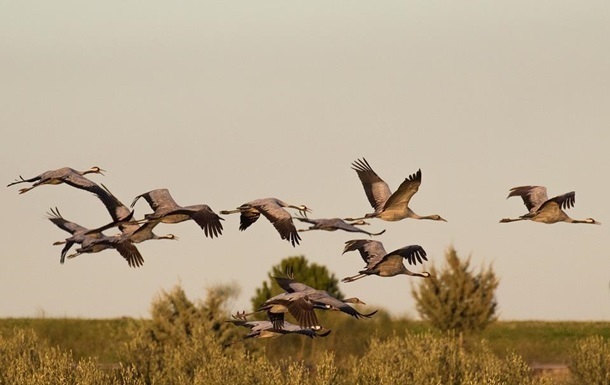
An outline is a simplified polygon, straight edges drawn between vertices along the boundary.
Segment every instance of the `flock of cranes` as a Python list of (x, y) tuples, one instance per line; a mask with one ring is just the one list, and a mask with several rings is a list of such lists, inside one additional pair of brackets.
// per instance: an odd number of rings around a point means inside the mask
[[(366, 231), (357, 226), (369, 225), (365, 220), (375, 218), (387, 221), (397, 221), (408, 218), (422, 220), (447, 221), (438, 214), (419, 216), (410, 207), (410, 201), (421, 185), (422, 175), (421, 170), (407, 177), (393, 194), (386, 182), (378, 175), (363, 157), (352, 163), (364, 189), (367, 198), (374, 211), (358, 218), (309, 219), (306, 214), (312, 211), (307, 206), (290, 204), (276, 198), (256, 199), (243, 204), (234, 209), (220, 211), (218, 216), (207, 204), (180, 206), (166, 189), (156, 189), (136, 196), (128, 208), (105, 187), (92, 181), (84, 175), (91, 174), (103, 174), (104, 170), (96, 166), (81, 172), (68, 167), (44, 172), (27, 180), (21, 177), (7, 186), (31, 182), (29, 187), (18, 189), (23, 194), (41, 185), (65, 184), (94, 194), (105, 206), (111, 218), (111, 222), (94, 229), (89, 229), (65, 219), (56, 208), (51, 208), (47, 218), (54, 224), (71, 235), (53, 245), (64, 245), (60, 255), (60, 262), (87, 253), (95, 253), (108, 249), (115, 249), (132, 268), (142, 266), (144, 259), (135, 245), (146, 240), (179, 239), (174, 234), (158, 235), (152, 231), (159, 223), (172, 224), (193, 220), (208, 238), (219, 237), (223, 233), (222, 215), (240, 213), (239, 231), (244, 231), (259, 219), (261, 214), (272, 224), (282, 239), (291, 243), (293, 247), (301, 243), (299, 232), (313, 230), (342, 231), (366, 234), (370, 237), (383, 234), (385, 230), (375, 233)], [(255, 313), (266, 312), (268, 321), (249, 321), (245, 312), (238, 313), (228, 322), (251, 329), (243, 338), (266, 338), (295, 333), (313, 338), (326, 336), (330, 331), (322, 332), (314, 310), (336, 310), (357, 318), (371, 318), (377, 311), (366, 314), (360, 313), (348, 304), (365, 304), (357, 298), (337, 299), (324, 291), (313, 288), (295, 280), (290, 269), (284, 277), (274, 277), (284, 292), (266, 301)], [(372, 275), (390, 277), (403, 274), (418, 277), (429, 278), (431, 273), (410, 271), (404, 264), (416, 265), (428, 259), (425, 251), (420, 245), (409, 245), (388, 253), (380, 241), (369, 239), (356, 239), (345, 242), (344, 252), (358, 251), (366, 265), (358, 274), (344, 278), (342, 282), (347, 283)], [(591, 218), (580, 220), (572, 219), (562, 210), (574, 207), (575, 193), (571, 192), (548, 199), (544, 186), (519, 186), (511, 189), (508, 197), (520, 196), (529, 212), (514, 219), (508, 218), (501, 219), (500, 223), (528, 220), (550, 224), (559, 222), (601, 224)], [(146, 201), (152, 211), (139, 220), (134, 219), (133, 208), (141, 197)], [(116, 226), (121, 233), (108, 236), (102, 232)], [(294, 219), (312, 226), (296, 230)], [(283, 319), (288, 312), (299, 324), (293, 324)], [(287, 209), (295, 209), (301, 216), (293, 216)], [(74, 245), (80, 245), (73, 254), (67, 254)]]

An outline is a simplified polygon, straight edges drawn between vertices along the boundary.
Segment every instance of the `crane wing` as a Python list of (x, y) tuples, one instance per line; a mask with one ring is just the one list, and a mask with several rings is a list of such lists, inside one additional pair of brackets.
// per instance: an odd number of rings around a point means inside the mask
[(295, 292), (299, 292), (311, 290), (316, 290), (311, 287), (303, 283), (295, 281), (294, 279), (286, 277), (273, 277), (279, 286), (284, 290), (289, 293)]
[(212, 238), (220, 236), (222, 233), (223, 227), (221, 221), (225, 220), (218, 215), (207, 205), (198, 205), (194, 206), (188, 206), (184, 208), (173, 211), (172, 214), (185, 214), (190, 216), (201, 228), (204, 232), (205, 236)]
[(545, 211), (559, 209), (568, 209), (573, 207), (575, 203), (575, 192), (573, 191), (568, 193), (554, 197), (545, 201), (538, 209), (537, 211)]
[(117, 242), (115, 246), (116, 250), (119, 252), (121, 256), (126, 259), (130, 267), (139, 267), (143, 265), (144, 261), (142, 256), (136, 246), (132, 242), (126, 241), (121, 242)]
[(421, 246), (417, 245), (411, 245), (396, 250), (383, 257), (386, 259), (393, 255), (398, 255), (403, 258), (406, 259), (409, 264), (414, 265), (418, 263), (423, 263), (423, 261), (427, 261), (427, 254)]
[(367, 267), (377, 263), (377, 262), (381, 260), (386, 253), (385, 249), (382, 243), (378, 241), (365, 239), (360, 239), (356, 240), (351, 240), (346, 242), (343, 253), (350, 251), (358, 250), (361, 256), (365, 263), (367, 263)]
[(358, 159), (352, 163), (352, 169), (356, 171), (365, 191), (367, 197), (375, 212), (378, 212), (382, 210), (386, 202), (391, 195), (390, 189), (386, 182), (381, 179), (372, 169), (364, 157), (363, 159)]
[(73, 222), (64, 219), (59, 212), (57, 208), (53, 209), (52, 208), (50, 213), (47, 213), (48, 219), (58, 227), (63, 230), (72, 234), (73, 234), (79, 231), (84, 232), (88, 231), (88, 229)]
[(547, 191), (546, 187), (542, 186), (519, 186), (510, 189), (510, 192), (507, 198), (514, 196), (520, 196), (529, 212), (533, 212), (537, 210), (542, 204), (548, 200)]
[(298, 322), (301, 327), (312, 328), (318, 329), (320, 326), (315, 313), (313, 304), (305, 297), (303, 297), (298, 299), (290, 301), (286, 304), (288, 310)]
[(384, 210), (390, 209), (395, 206), (406, 207), (408, 206), (410, 200), (413, 196), (418, 190), (421, 183), (422, 174), (420, 168), (417, 172), (411, 175), (404, 180), (399, 187), (388, 199), (383, 207)]
[(260, 212), (271, 222), (278, 232), (282, 239), (288, 240), (294, 246), (299, 243), (301, 239), (293, 222), (292, 217), (289, 212), (278, 206), (263, 205), (255, 207)]
[(153, 211), (157, 211), (162, 208), (170, 211), (180, 207), (175, 201), (170, 194), (168, 189), (164, 188), (152, 190), (146, 193), (136, 196), (132, 202), (130, 207), (133, 207), (139, 198), (144, 198), (147, 202)]

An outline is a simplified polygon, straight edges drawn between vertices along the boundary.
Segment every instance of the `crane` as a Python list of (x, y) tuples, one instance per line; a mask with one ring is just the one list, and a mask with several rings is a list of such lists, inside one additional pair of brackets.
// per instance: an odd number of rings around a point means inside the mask
[[(153, 232), (153, 228), (161, 222), (157, 221), (147, 221), (149, 220), (140, 221), (132, 220), (134, 211), (125, 206), (103, 183), (101, 185), (107, 194), (107, 199), (104, 200), (105, 205), (113, 221), (108, 224), (92, 230), (92, 232), (100, 232), (113, 227), (117, 226), (121, 232), (122, 240), (128, 240), (134, 243), (139, 243), (148, 240), (155, 239), (153, 240), (164, 239), (176, 240), (179, 238), (174, 235), (170, 234), (159, 236)], [(144, 225), (139, 223), (144, 221)]]
[(320, 219), (311, 219), (304, 217), (292, 217), (300, 221), (308, 223), (313, 225), (308, 228), (297, 230), (300, 232), (315, 230), (319, 230), (332, 231), (341, 230), (349, 232), (358, 232), (366, 234), (370, 236), (377, 236), (385, 233), (385, 229), (377, 233), (372, 233), (355, 226), (368, 225), (370, 224), (362, 220), (351, 221), (351, 224), (340, 218)]
[[(376, 314), (377, 310), (367, 314), (360, 313), (349, 305), (349, 303), (367, 305), (357, 297), (353, 297), (341, 300), (332, 296), (326, 290), (318, 290), (295, 280), (291, 270), (287, 270), (286, 277), (273, 277), (279, 286), (288, 293), (304, 293), (306, 296), (306, 302), (311, 303), (313, 307), (326, 310), (341, 311), (355, 318), (369, 318)], [(309, 304), (303, 307), (307, 310)]]
[(150, 214), (145, 214), (144, 218), (150, 222), (171, 223), (169, 224), (178, 223), (188, 220), (192, 220), (196, 222), (204, 232), (205, 236), (212, 238), (221, 236), (223, 228), (221, 221), (225, 220), (218, 215), (206, 204), (201, 204), (186, 206), (181, 206), (177, 204), (170, 194), (168, 189), (162, 188), (149, 191), (149, 192), (136, 196), (131, 204), (132, 209), (140, 198), (144, 198), (148, 203), (154, 212)]
[(75, 257), (84, 253), (96, 253), (111, 248), (116, 249), (123, 258), (127, 260), (130, 267), (138, 267), (142, 265), (144, 261), (139, 251), (132, 242), (112, 242), (112, 238), (102, 234), (101, 231), (97, 232), (89, 230), (73, 222), (67, 220), (62, 217), (57, 208), (51, 209), (51, 213), (48, 213), (50, 221), (60, 228), (72, 234), (72, 236), (64, 241), (55, 242), (53, 245), (66, 244), (62, 252), (60, 262), (63, 263), (67, 252), (73, 244), (77, 243), (82, 246), (77, 249), (75, 253), (67, 256), (70, 259)]
[(426, 272), (419, 273), (408, 270), (403, 263), (403, 259), (407, 260), (409, 264), (413, 265), (427, 261), (426, 252), (420, 245), (410, 245), (387, 253), (381, 242), (372, 240), (362, 239), (346, 241), (343, 253), (358, 250), (367, 266), (356, 275), (342, 279), (343, 283), (352, 282), (370, 275), (377, 275), (383, 277), (390, 277), (402, 274), (427, 278), (431, 277), (430, 273)]
[(300, 238), (292, 220), (291, 214), (283, 208), (290, 208), (297, 209), (303, 216), (312, 211), (304, 205), (293, 205), (276, 198), (266, 198), (251, 201), (243, 204), (234, 210), (226, 210), (220, 211), (220, 214), (226, 215), (236, 213), (240, 213), (240, 225), (239, 230), (243, 231), (259, 219), (261, 213), (271, 222), (280, 235), (282, 239), (289, 241), (293, 247), (300, 242)]
[(396, 191), (392, 193), (387, 183), (381, 179), (378, 175), (371, 167), (364, 157), (352, 163), (352, 169), (356, 171), (365, 191), (367, 197), (372, 207), (375, 211), (366, 215), (362, 218), (346, 218), (346, 220), (354, 220), (370, 218), (378, 218), (387, 221), (398, 221), (406, 218), (421, 219), (425, 219), (439, 221), (447, 221), (437, 214), (431, 215), (421, 216), (412, 211), (408, 206), (412, 197), (418, 190), (421, 183), (421, 170), (419, 170), (405, 179)]
[(560, 222), (574, 223), (601, 224), (592, 218), (587, 218), (583, 220), (572, 219), (562, 210), (573, 207), (575, 202), (575, 192), (573, 191), (549, 199), (547, 195), (547, 189), (543, 186), (521, 186), (510, 189), (507, 199), (514, 196), (520, 196), (529, 212), (517, 218), (502, 218), (499, 223), (507, 223), (516, 221), (527, 220), (549, 224)]
[(64, 167), (59, 169), (47, 171), (29, 179), (25, 179), (21, 176), (13, 182), (7, 185), (7, 187), (21, 183), (28, 183), (35, 182), (29, 187), (20, 189), (18, 194), (23, 194), (30, 190), (42, 185), (55, 185), (64, 183), (76, 188), (94, 193), (106, 206), (112, 204), (105, 190), (96, 183), (85, 177), (86, 174), (93, 173), (104, 175), (104, 170), (97, 166), (94, 166), (87, 170), (79, 171), (69, 167)]
[(331, 329), (321, 333), (312, 329), (299, 326), (286, 321), (281, 328), (276, 328), (270, 320), (254, 321), (248, 321), (245, 317), (245, 313), (240, 313), (232, 316), (234, 319), (226, 321), (232, 323), (235, 325), (245, 327), (250, 329), (250, 332), (243, 337), (243, 339), (254, 338), (276, 338), (288, 334), (300, 334), (311, 338), (320, 337), (324, 337), (331, 333)]
[(90, 173), (95, 173), (103, 175), (104, 170), (99, 167), (95, 166), (83, 171), (79, 171), (69, 167), (64, 167), (59, 169), (46, 171), (34, 177), (27, 179), (25, 179), (21, 176), (13, 182), (7, 185), (7, 187), (21, 183), (34, 183), (29, 187), (20, 189), (18, 194), (22, 194), (32, 189), (41, 185), (49, 184), (53, 185), (65, 183), (77, 188), (89, 191), (97, 194), (99, 191), (99, 186), (83, 176)]

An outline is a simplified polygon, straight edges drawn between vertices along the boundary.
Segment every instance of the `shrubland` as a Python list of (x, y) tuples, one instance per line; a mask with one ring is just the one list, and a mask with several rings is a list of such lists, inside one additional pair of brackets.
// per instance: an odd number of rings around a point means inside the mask
[(329, 336), (312, 340), (300, 335), (290, 335), (272, 340), (241, 340), (248, 331), (225, 322), (230, 317), (227, 302), (234, 293), (227, 287), (213, 287), (202, 301), (191, 301), (179, 286), (170, 291), (161, 293), (152, 303), (150, 319), (129, 323), (124, 342), (116, 346), (118, 360), (112, 364), (98, 361), (96, 357), (75, 357), (72, 352), (52, 345), (26, 328), (2, 329), (0, 336), (0, 384), (168, 384), (179, 383), (202, 384), (387, 384), (406, 383), (429, 384), (610, 384), (610, 348), (607, 337), (593, 336), (578, 340), (571, 350), (569, 365), (571, 376), (558, 380), (534, 375), (526, 361), (518, 353), (506, 351), (499, 354), (490, 348), (489, 342), (477, 335), (464, 336), (455, 332), (440, 332), (406, 320), (396, 321), (381, 311), (371, 320), (355, 320), (343, 314), (322, 314), (319, 320), (333, 330)]

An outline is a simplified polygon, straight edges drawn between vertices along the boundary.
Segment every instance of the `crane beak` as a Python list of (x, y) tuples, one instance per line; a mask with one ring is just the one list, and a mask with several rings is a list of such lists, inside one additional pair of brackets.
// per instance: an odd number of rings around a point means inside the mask
[(307, 213), (313, 212), (312, 211), (312, 210), (303, 205), (300, 209), (299, 207), (299, 213), (305, 217), (307, 218)]

